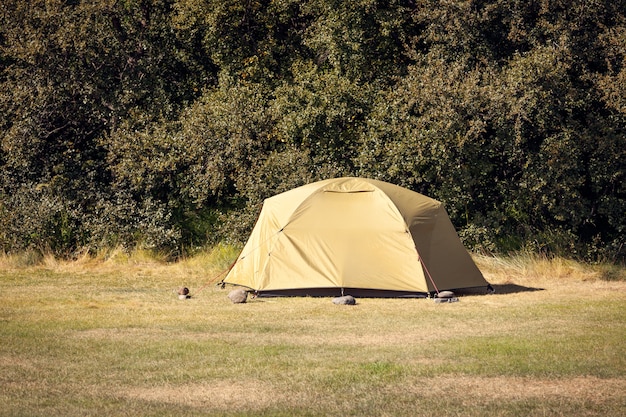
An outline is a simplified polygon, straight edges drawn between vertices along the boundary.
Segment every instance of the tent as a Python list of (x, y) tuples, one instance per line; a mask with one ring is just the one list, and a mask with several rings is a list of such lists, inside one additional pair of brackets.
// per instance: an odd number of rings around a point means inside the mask
[(446, 290), (489, 286), (460, 240), (442, 204), (438, 201), (399, 186), (372, 179), (346, 177), (325, 180), (305, 185), (266, 199), (251, 234), (240, 255), (222, 282), (249, 288), (261, 295), (341, 295), (345, 292), (357, 296), (418, 296)]

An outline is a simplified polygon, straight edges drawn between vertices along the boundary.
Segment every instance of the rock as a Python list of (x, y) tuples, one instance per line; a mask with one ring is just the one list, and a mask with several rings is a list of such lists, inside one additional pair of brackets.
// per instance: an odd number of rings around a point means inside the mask
[(350, 295), (344, 295), (346, 296), (337, 297), (332, 300), (333, 303), (337, 305), (355, 305), (356, 301), (354, 297)]
[(232, 290), (228, 295), (228, 298), (234, 303), (246, 303), (248, 292), (242, 289), (234, 289), (236, 290)]
[(437, 294), (437, 298), (452, 298), (454, 297), (454, 293), (451, 291), (442, 291)]
[(436, 303), (447, 303), (458, 302), (460, 298), (456, 297), (451, 297), (449, 298), (435, 298), (434, 301)]

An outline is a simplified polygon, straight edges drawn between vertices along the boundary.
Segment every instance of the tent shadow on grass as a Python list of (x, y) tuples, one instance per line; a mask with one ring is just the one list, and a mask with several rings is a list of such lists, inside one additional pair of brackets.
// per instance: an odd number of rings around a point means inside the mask
[[(459, 296), (483, 296), (502, 295), (529, 292), (544, 291), (544, 288), (528, 287), (509, 283), (507, 284), (491, 284), (496, 293), (490, 294), (485, 287), (458, 289), (452, 291)], [(249, 297), (248, 302), (261, 302), (278, 297), (310, 297), (319, 298), (336, 297), (342, 295), (339, 293), (334, 293), (332, 289), (322, 289), (317, 291), (309, 289), (309, 290), (266, 293), (262, 295)], [(346, 294), (350, 294), (360, 298), (426, 298), (427, 294), (416, 294), (412, 296), (404, 294), (400, 294), (390, 291), (380, 291), (367, 294), (359, 293), (359, 289), (346, 289)]]
[(514, 293), (527, 292), (544, 291), (545, 289), (543, 288), (527, 287), (515, 284), (503, 284), (499, 285), (493, 285), (495, 290), (495, 294), (510, 294)]
[[(528, 287), (510, 283), (508, 284), (491, 284), (495, 291), (493, 295), (510, 294), (526, 292), (544, 291), (546, 289), (542, 288)], [(460, 289), (458, 293), (465, 296), (472, 295), (485, 295), (484, 289), (470, 289), (464, 290)]]

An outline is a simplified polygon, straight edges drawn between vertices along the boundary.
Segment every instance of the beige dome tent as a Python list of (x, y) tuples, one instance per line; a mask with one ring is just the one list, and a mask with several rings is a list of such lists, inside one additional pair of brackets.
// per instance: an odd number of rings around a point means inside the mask
[(389, 183), (368, 179), (348, 177), (321, 181), (302, 186), (266, 199), (256, 224), (239, 257), (222, 282), (242, 286), (264, 295), (341, 295), (344, 290), (351, 295), (368, 296), (382, 296), (421, 295), (445, 290), (489, 286), (461, 242), (442, 204), (423, 195)]

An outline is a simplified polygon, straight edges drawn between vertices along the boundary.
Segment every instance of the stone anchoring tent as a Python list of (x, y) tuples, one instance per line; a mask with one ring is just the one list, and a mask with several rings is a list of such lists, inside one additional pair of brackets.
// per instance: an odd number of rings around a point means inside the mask
[(321, 295), (336, 296), (346, 294), (357, 296), (420, 296), (445, 290), (481, 287), (487, 288), (488, 284), (460, 240), (441, 202), (399, 186), (372, 179), (347, 177), (325, 180), (302, 186), (266, 199), (256, 224), (239, 257), (224, 279), (224, 283), (245, 287), (262, 295)]

